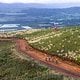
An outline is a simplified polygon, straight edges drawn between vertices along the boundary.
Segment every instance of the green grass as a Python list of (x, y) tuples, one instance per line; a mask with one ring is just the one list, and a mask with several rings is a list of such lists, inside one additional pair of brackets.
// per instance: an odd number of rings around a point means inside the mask
[(27, 38), (30, 44), (31, 45), (36, 48), (47, 52), (52, 55), (54, 55), (54, 54), (59, 56), (63, 58), (68, 58), (68, 59), (76, 61), (78, 63), (80, 63), (80, 27), (65, 27), (67, 28), (62, 28), (57, 31), (56, 31), (52, 29), (44, 29), (40, 31), (35, 32), (30, 34), (25, 34), (25, 38)]
[[(20, 56), (15, 55), (12, 49), (14, 47), (14, 43), (13, 43), (10, 41), (0, 41), (0, 80), (67, 80), (71, 79), (70, 80), (74, 78), (69, 78), (64, 76), (60, 74), (50, 73), (52, 70), (44, 66), (42, 66), (35, 62), (31, 60), (25, 60), (18, 58)], [(43, 30), (32, 33), (31, 34), (19, 35), (17, 36), (20, 37), (26, 38), (30, 41), (29, 42), (32, 46), (41, 50), (44, 50), (48, 52), (53, 55), (54, 54), (58, 54), (56, 55), (63, 54), (59, 56), (65, 57), (62, 55), (66, 53), (62, 52), (57, 52), (57, 48), (58, 50), (62, 50), (62, 47), (60, 46), (59, 45), (60, 42), (62, 46), (63, 43), (65, 46), (64, 50), (65, 49), (66, 49), (65, 52), (68, 52), (66, 51), (71, 50), (75, 52), (77, 48), (77, 50), (78, 50), (80, 46), (79, 47), (79, 40), (75, 38), (79, 35), (79, 29), (80, 30), (79, 28), (76, 28), (76, 29), (78, 29), (78, 32), (75, 32), (75, 31), (75, 27), (74, 29), (73, 27), (72, 29), (73, 33), (77, 33), (74, 35), (73, 36), (71, 40), (73, 41), (77, 41), (78, 43), (78, 44), (76, 44), (72, 46), (72, 44), (70, 43), (66, 43), (67, 40), (69, 40), (70, 36), (71, 38), (70, 31), (71, 28), (65, 28), (61, 29), (59, 31), (55, 31), (52, 29), (43, 29)], [(76, 56), (77, 54), (77, 60), (79, 63), (80, 59), (80, 55), (77, 51)], [(65, 34), (61, 34), (60, 36), (55, 36), (55, 34), (58, 34), (63, 32)], [(51, 48), (52, 49), (48, 49), (49, 45), (48, 47), (49, 44), (53, 44)], [(42, 38), (38, 41), (36, 42), (32, 42), (38, 39), (40, 38), (38, 37)], [(66, 36), (66, 41), (64, 42), (61, 40), (65, 39)], [(71, 46), (73, 48), (70, 48), (70, 44)], [(45, 36), (47, 37), (45, 40)], [(76, 79), (76, 80), (80, 80), (80, 79)], [(65, 78), (67, 79), (62, 79)], [(55, 44), (55, 48), (54, 46)]]
[[(34, 80), (32, 79), (37, 80), (39, 80), (40, 77), (42, 78), (40, 80), (49, 80), (52, 78), (50, 77), (51, 78), (46, 78), (46, 76), (48, 72), (49, 71), (51, 70), (46, 67), (44, 67), (40, 65), (39, 64), (34, 62), (35, 61), (29, 60), (25, 60), (17, 58), (19, 56), (15, 57), (15, 54), (13, 58), (13, 53), (12, 49), (11, 49), (14, 44), (12, 42), (8, 41), (0, 41), (0, 80)], [(51, 74), (55, 77), (52, 79), (56, 80), (60, 78), (60, 76), (59, 75), (55, 75), (54, 73)], [(62, 75), (61, 78), (62, 80)], [(41, 77), (42, 75), (43, 77)]]

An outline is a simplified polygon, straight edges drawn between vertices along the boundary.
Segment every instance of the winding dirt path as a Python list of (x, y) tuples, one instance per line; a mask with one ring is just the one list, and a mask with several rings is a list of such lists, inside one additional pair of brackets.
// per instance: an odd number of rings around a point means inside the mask
[[(69, 61), (64, 61), (60, 58), (56, 56), (52, 56), (52, 57), (49, 55), (45, 53), (39, 51), (33, 48), (28, 44), (26, 40), (22, 39), (10, 39), (15, 41), (17, 50), (20, 51), (29, 56), (35, 60), (36, 60), (50, 67), (59, 72), (60, 72), (65, 75), (70, 76), (77, 78), (80, 78), (80, 66), (76, 64)], [(51, 58), (51, 62), (50, 60), (46, 60), (49, 56)], [(57, 62), (55, 62), (56, 59)]]
[[(38, 61), (54, 69), (54, 70), (58, 70), (56, 71), (62, 72), (62, 74), (63, 74), (74, 77), (79, 78), (80, 78), (80, 66), (79, 66), (74, 63), (68, 61), (64, 61), (61, 59), (55, 56), (51, 57), (52, 61), (48, 61), (47, 62), (46, 57), (50, 56), (49, 55), (39, 51), (33, 48), (28, 44), (26, 40), (21, 39), (17, 39), (16, 42), (17, 49), (27, 55), (33, 58), (33, 59)], [(57, 62), (56, 64), (55, 60), (56, 58)]]

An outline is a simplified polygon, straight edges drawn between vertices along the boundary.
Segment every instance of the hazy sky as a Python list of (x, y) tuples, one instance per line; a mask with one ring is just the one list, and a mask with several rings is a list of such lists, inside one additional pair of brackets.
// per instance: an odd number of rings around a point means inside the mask
[(0, 2), (9, 3), (11, 3), (22, 2), (25, 3), (80, 3), (80, 0), (0, 0)]

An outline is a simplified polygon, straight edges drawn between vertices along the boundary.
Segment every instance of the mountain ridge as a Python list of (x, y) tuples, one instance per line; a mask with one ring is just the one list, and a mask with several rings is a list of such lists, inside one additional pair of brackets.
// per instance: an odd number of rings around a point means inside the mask
[(54, 3), (56, 4), (52, 3), (51, 4), (49, 3), (50, 4), (38, 3), (0, 3), (0, 8), (1, 6), (6, 7), (10, 6), (13, 7), (22, 7), (35, 8), (63, 8), (76, 7), (80, 7), (80, 4), (78, 3)]

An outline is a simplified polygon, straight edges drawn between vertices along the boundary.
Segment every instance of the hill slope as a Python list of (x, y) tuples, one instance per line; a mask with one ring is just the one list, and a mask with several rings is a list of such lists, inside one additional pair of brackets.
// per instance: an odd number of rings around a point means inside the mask
[(42, 30), (27, 34), (24, 35), (24, 38), (25, 36), (28, 41), (29, 41), (30, 45), (34, 46), (33, 47), (43, 51), (45, 51), (50, 54), (53, 55), (57, 55), (65, 59), (73, 60), (77, 62), (78, 63), (80, 63), (80, 27), (74, 27), (72, 28), (64, 28), (60, 29), (57, 31), (53, 29), (42, 29)]
[[(41, 65), (37, 63), (32, 61), (31, 59), (29, 60), (27, 56), (25, 60), (25, 58), (21, 59), (23, 58), (20, 58), (19, 54), (20, 56), (20, 52), (18, 55), (18, 52), (13, 52), (15, 51), (11, 49), (14, 49), (14, 44), (10, 41), (1, 41), (0, 39), (0, 80), (31, 80), (35, 79), (33, 80), (37, 79), (38, 80), (40, 78), (42, 79), (40, 80), (45, 80), (46, 79), (47, 80), (47, 78), (51, 80), (50, 76), (49, 78), (45, 76), (48, 76), (48, 71), (53, 71), (44, 66), (41, 66)], [(53, 79), (55, 80), (58, 79), (58, 75), (60, 79), (61, 77), (61, 80), (62, 80), (63, 77), (56, 74), (54, 73), (56, 72), (52, 73), (54, 77)]]

